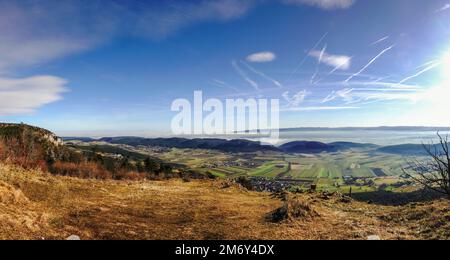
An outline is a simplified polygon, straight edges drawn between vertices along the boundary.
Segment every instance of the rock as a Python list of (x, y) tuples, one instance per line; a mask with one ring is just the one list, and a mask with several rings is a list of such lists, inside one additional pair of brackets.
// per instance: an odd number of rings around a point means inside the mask
[(377, 241), (382, 239), (378, 236), (376, 235), (375, 235), (371, 235), (367, 237), (367, 240), (372, 241)]
[(66, 239), (66, 240), (71, 241), (77, 241), (81, 240), (79, 236), (75, 235), (72, 235), (67, 238)]

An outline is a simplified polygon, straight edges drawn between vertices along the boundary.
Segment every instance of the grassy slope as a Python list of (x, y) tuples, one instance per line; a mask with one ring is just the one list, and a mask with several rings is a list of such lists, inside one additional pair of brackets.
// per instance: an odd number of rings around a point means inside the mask
[[(408, 207), (390, 207), (370, 205), (358, 202), (344, 204), (331, 200), (321, 200), (315, 195), (303, 195), (305, 200), (310, 200), (321, 216), (312, 220), (300, 220), (279, 224), (269, 223), (264, 220), (265, 214), (281, 206), (281, 202), (270, 198), (268, 194), (248, 192), (238, 187), (222, 189), (220, 181), (195, 181), (186, 183), (176, 180), (153, 182), (122, 182), (85, 180), (62, 177), (56, 177), (37, 172), (28, 172), (8, 166), (0, 165), (0, 239), (63, 239), (73, 234), (78, 235), (83, 239), (364, 239), (369, 235), (376, 234), (385, 239), (416, 238), (423, 236), (414, 230), (425, 229), (429, 222), (421, 223), (428, 219), (426, 213), (421, 212), (420, 220), (407, 222), (412, 226), (401, 227), (405, 222), (390, 219), (400, 220), (405, 216), (415, 216)], [(436, 202), (436, 209), (442, 209), (443, 202)], [(437, 216), (449, 218), (448, 214)], [(429, 219), (435, 219), (434, 215), (430, 215)]]

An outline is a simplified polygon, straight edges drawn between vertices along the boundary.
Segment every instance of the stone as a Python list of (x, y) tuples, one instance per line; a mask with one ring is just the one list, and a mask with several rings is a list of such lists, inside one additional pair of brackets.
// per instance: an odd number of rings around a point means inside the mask
[(370, 235), (372, 236), (368, 236), (367, 239), (367, 240), (372, 241), (377, 241), (382, 239), (378, 236), (376, 235)]
[(66, 239), (66, 240), (71, 241), (77, 241), (81, 240), (79, 236), (75, 235), (72, 235), (67, 238)]

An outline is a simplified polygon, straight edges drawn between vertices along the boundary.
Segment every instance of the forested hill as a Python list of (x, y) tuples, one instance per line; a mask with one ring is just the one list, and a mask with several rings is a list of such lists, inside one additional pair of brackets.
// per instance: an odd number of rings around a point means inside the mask
[(261, 143), (247, 140), (237, 140), (215, 139), (210, 138), (208, 139), (196, 139), (174, 138), (157, 138), (153, 139), (149, 138), (131, 137), (109, 137), (98, 140), (113, 144), (121, 144), (135, 146), (153, 146), (173, 148), (203, 149), (217, 150), (227, 152), (246, 152), (269, 151), (278, 151), (278, 148), (268, 145), (262, 145)]

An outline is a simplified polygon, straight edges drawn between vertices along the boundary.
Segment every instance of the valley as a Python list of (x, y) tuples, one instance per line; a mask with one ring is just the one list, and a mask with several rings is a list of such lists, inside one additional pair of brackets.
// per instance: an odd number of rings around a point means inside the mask
[[(394, 148), (397, 154), (379, 151), (382, 147), (373, 144), (297, 142), (287, 145), (290, 149), (301, 149), (301, 152), (283, 152), (283, 147), (263, 146), (251, 141), (206, 139), (191, 140), (177, 139), (174, 147), (134, 143), (111, 143), (106, 139), (101, 140), (78, 138), (63, 141), (52, 133), (42, 129), (21, 124), (0, 124), (0, 239), (31, 239), (35, 240), (64, 239), (75, 236), (81, 239), (271, 239), (279, 240), (330, 239), (353, 239), (364, 240), (374, 237), (381, 239), (448, 239), (450, 235), (448, 198), (423, 190), (401, 171), (410, 156), (399, 153), (399, 147)], [(242, 152), (237, 144), (246, 144)], [(415, 159), (424, 160), (422, 152)], [(160, 139), (145, 142), (168, 142)], [(211, 149), (198, 148), (199, 144)], [(227, 146), (231, 142), (232, 151)]]
[(102, 141), (94, 141), (86, 142), (74, 140), (70, 141), (83, 149), (90, 149), (94, 147), (101, 150), (110, 151), (114, 148), (134, 154), (134, 158), (143, 158), (149, 156), (184, 166), (204, 174), (208, 173), (218, 178), (254, 177), (270, 179), (278, 181), (288, 180), (296, 180), (299, 188), (308, 189), (312, 183), (320, 190), (337, 191), (348, 193), (352, 188), (352, 192), (366, 192), (382, 190), (399, 191), (407, 191), (413, 189), (411, 180), (403, 174), (402, 168), (407, 166), (408, 160), (413, 158), (422, 160), (426, 157), (418, 150), (417, 155), (408, 157), (400, 153), (394, 154), (381, 151), (381, 149), (389, 149), (389, 147), (380, 147), (375, 145), (350, 143), (339, 143), (343, 148), (339, 152), (335, 149), (330, 152), (325, 151), (319, 152), (314, 148), (312, 150), (302, 149), (302, 153), (295, 153), (272, 150), (249, 152), (229, 152), (207, 149), (157, 147), (141, 145), (113, 144)]

